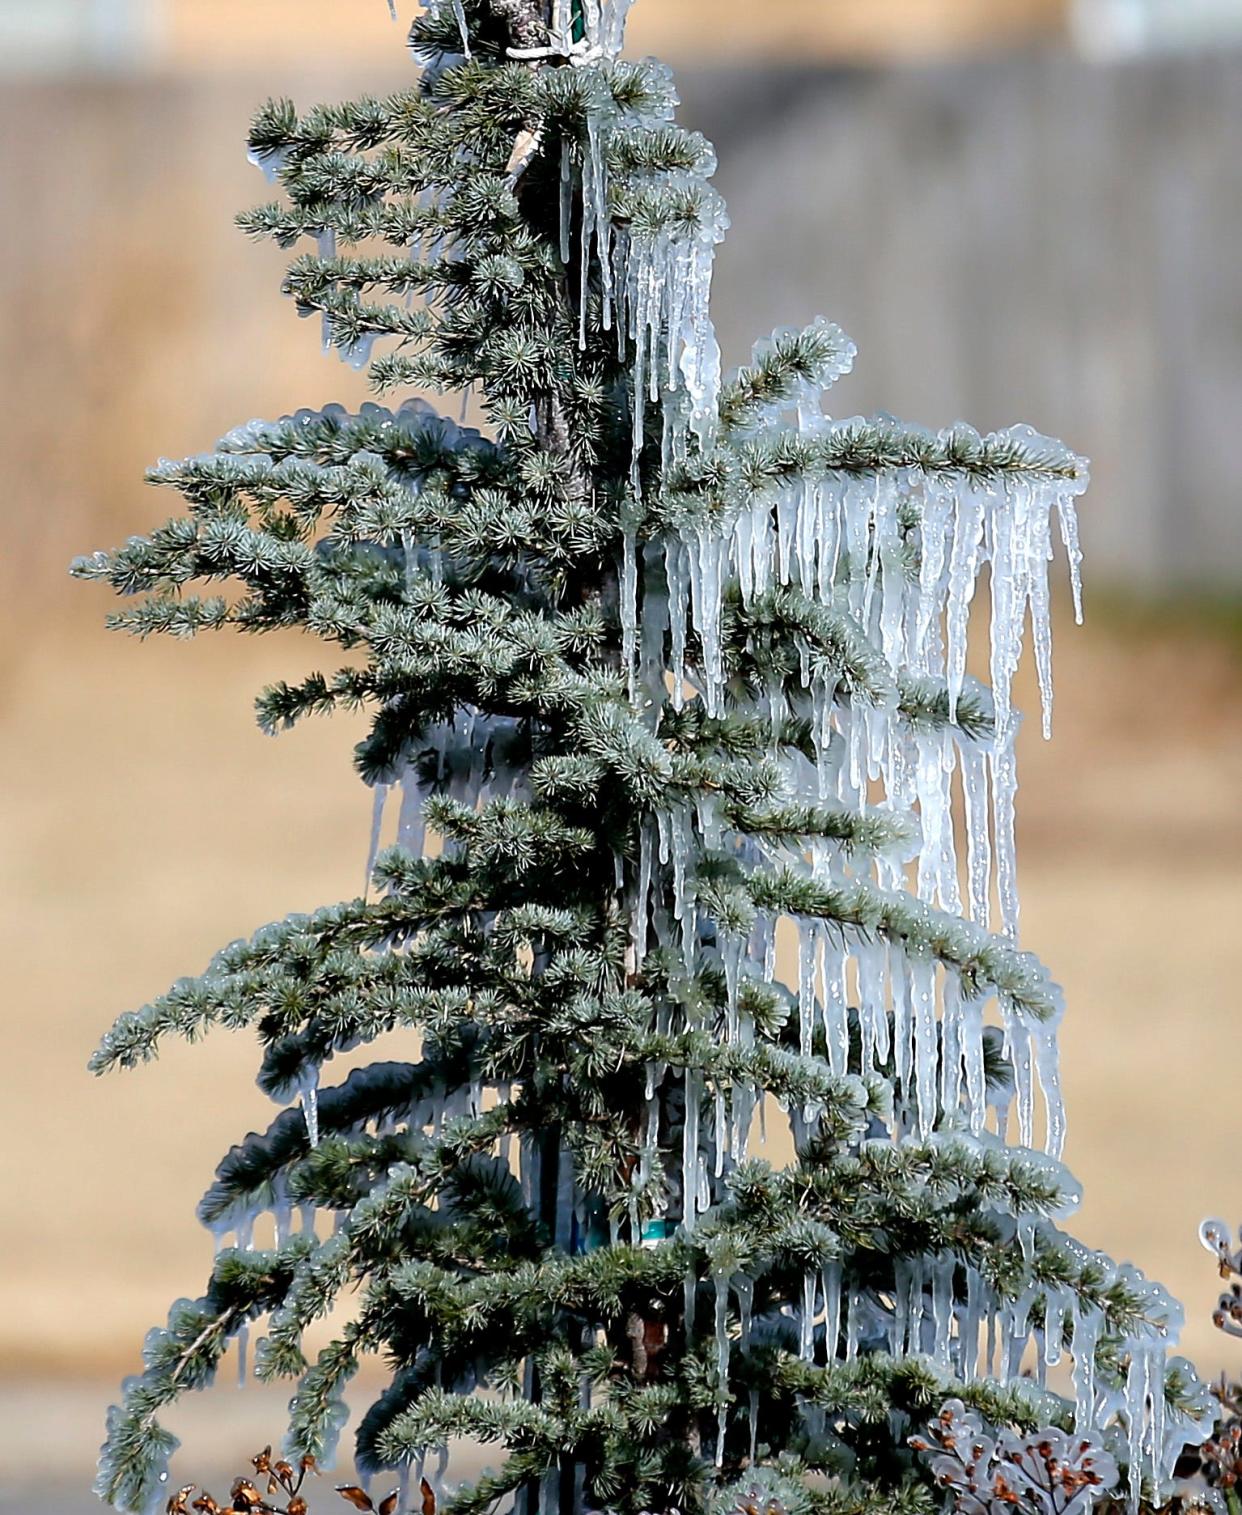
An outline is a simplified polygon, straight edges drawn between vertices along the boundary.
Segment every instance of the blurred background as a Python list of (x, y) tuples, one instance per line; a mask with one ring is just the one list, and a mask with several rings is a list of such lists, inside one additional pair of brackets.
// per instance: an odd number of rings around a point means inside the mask
[[(1194, 1233), (1206, 1213), (1242, 1221), (1235, 1153), (1237, 987), (1242, 978), (1242, 260), (1242, 0), (641, 0), (632, 22), (632, 50), (661, 52), (680, 68), (686, 121), (716, 139), (735, 230), (719, 259), (716, 312), (731, 363), (772, 327), (828, 313), (859, 342), (858, 372), (837, 393), (838, 414), (886, 409), (937, 427), (964, 416), (983, 429), (1025, 420), (1093, 457), (1095, 483), (1083, 510), (1090, 594), (1086, 629), (1061, 628), (1056, 742), (1026, 737), (1020, 814), (1025, 943), (1050, 962), (1069, 994), (1062, 1053), (1071, 1124), (1068, 1159), (1086, 1187), (1078, 1234), (1163, 1279), (1187, 1302), (1187, 1344), (1206, 1374), (1240, 1362), (1207, 1320), (1219, 1286)], [(251, 696), (264, 683), (314, 665), (297, 639), (138, 645), (103, 633), (106, 594), (67, 582), (67, 559), (158, 523), (172, 504), (139, 482), (154, 457), (196, 452), (243, 419), (367, 396), (363, 379), (320, 355), (317, 333), (278, 298), (282, 254), (245, 243), (230, 218), (265, 192), (243, 151), (249, 113), (269, 93), (308, 102), (399, 86), (411, 71), (383, 0), (0, 0), (0, 210), (8, 233), (0, 283), (7, 542), (0, 568), (0, 865), (7, 874), (1, 923), (10, 1027), (0, 1113), (5, 1234), (0, 1251), (0, 1507), (81, 1509), (112, 1380), (135, 1367), (141, 1334), (175, 1294), (200, 1292), (211, 1249), (191, 1210), (221, 1152), (272, 1112), (253, 1084), (252, 1046), (220, 1037), (129, 1078), (95, 1084), (82, 1068), (97, 1031), (262, 922), (359, 891), (369, 802), (351, 774), (349, 721), (324, 722), (272, 743), (252, 725)], [(223, 1387), (182, 1419), (194, 1436), (189, 1475), (204, 1477), (279, 1434), (281, 1398)]]

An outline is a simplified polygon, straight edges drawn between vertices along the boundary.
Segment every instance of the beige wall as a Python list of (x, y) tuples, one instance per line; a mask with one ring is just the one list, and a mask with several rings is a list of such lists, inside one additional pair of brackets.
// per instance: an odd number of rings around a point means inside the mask
[[(757, 52), (773, 56), (858, 57), (927, 56), (987, 45), (1003, 45), (1056, 32), (1064, 21), (1067, 0), (766, 0), (639, 0), (631, 22), (631, 42), (636, 51), (659, 51), (680, 61), (743, 56)], [(257, 63), (269, 47), (286, 59), (380, 55), (391, 50), (394, 38), (384, 0), (205, 0), (168, 0), (166, 54), (179, 65), (207, 67)], [(404, 20), (416, 12), (411, 0), (402, 0), (399, 10)]]

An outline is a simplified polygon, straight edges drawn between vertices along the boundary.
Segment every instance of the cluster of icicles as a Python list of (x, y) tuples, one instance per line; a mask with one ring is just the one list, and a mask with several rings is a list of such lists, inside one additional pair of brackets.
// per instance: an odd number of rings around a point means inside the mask
[[(632, 368), (632, 435), (631, 484), (637, 494), (648, 404), (662, 404), (665, 465), (685, 459), (691, 432), (705, 452), (716, 436), (722, 358), (709, 310), (716, 249), (729, 227), (724, 202), (705, 180), (716, 164), (706, 147), (702, 172), (635, 176), (629, 187), (637, 194), (650, 190), (669, 197), (684, 194), (695, 199), (700, 211), (692, 226), (673, 218), (652, 227), (613, 223), (607, 156), (609, 137), (622, 121), (601, 75), (586, 115), (586, 136), (579, 166), (568, 140), (562, 147), (561, 254), (567, 265), (572, 259), (575, 206), (579, 212), (580, 345), (586, 349), (593, 255), (598, 263), (603, 330), (616, 329), (619, 357)], [(623, 119), (628, 127), (655, 127), (671, 121), (676, 98), (667, 75), (660, 105), (644, 115), (630, 113)]]
[[(892, 1298), (847, 1287), (841, 1266), (834, 1263), (804, 1276), (801, 1302), (781, 1310), (787, 1332), (796, 1333), (800, 1360), (822, 1366), (878, 1350), (898, 1359), (916, 1353), (961, 1382), (1021, 1382), (1028, 1371), (1041, 1391), (1065, 1354), (1066, 1326), (1074, 1369), (1075, 1429), (1085, 1437), (1103, 1436), (1118, 1419), (1124, 1423), (1131, 1503), (1136, 1509), (1144, 1478), (1158, 1487), (1167, 1485), (1190, 1432), (1185, 1419), (1167, 1414), (1163, 1391), (1166, 1352), (1183, 1324), (1180, 1306), (1161, 1287), (1134, 1274), (1126, 1280), (1144, 1293), (1145, 1332), (1128, 1343), (1130, 1359), (1124, 1384), (1113, 1389), (1096, 1381), (1094, 1362), (1104, 1323), (1099, 1309), (1083, 1309), (1071, 1291), (1060, 1286), (1026, 1290), (1017, 1301), (999, 1301), (977, 1271), (947, 1254), (937, 1258), (897, 1259)], [(746, 1274), (714, 1274), (716, 1340), (721, 1386), (727, 1390), (730, 1356), (751, 1346), (755, 1280)], [(752, 1391), (749, 1408), (751, 1458), (755, 1455), (761, 1405)], [(811, 1433), (824, 1430), (826, 1412), (803, 1405)], [(717, 1464), (723, 1461), (725, 1418), (723, 1406), (718, 1421)], [(728, 1326), (731, 1303), (740, 1323), (740, 1337), (734, 1340)], [(1038, 1303), (1044, 1311), (1042, 1325), (1032, 1326), (1032, 1311)], [(1030, 1233), (1018, 1219), (1018, 1236), (1027, 1247)], [(764, 1321), (769, 1339), (774, 1322)]]
[[(711, 1273), (705, 1281), (714, 1298), (714, 1332), (719, 1390), (715, 1462), (723, 1464), (733, 1355), (779, 1339), (806, 1364), (824, 1366), (879, 1351), (896, 1358), (917, 1354), (964, 1385), (986, 1380), (1044, 1390), (1067, 1357), (1072, 1368), (1075, 1429), (1082, 1436), (1106, 1438), (1118, 1423), (1123, 1427), (1131, 1495), (1136, 1507), (1143, 1480), (1163, 1487), (1196, 1425), (1166, 1411), (1163, 1391), (1166, 1355), (1182, 1325), (1181, 1308), (1163, 1288), (1125, 1267), (1116, 1276), (1140, 1296), (1143, 1327), (1125, 1345), (1130, 1359), (1123, 1384), (1103, 1385), (1095, 1375), (1095, 1356), (1105, 1324), (1102, 1310), (1084, 1306), (1073, 1290), (1057, 1284), (1029, 1286), (1017, 1300), (1000, 1300), (978, 1271), (947, 1252), (935, 1257), (895, 1258), (893, 1288), (879, 1292), (850, 1286), (841, 1264), (832, 1262), (804, 1274), (800, 1297), (758, 1317), (753, 1309), (757, 1279), (743, 1271)], [(554, 1244), (565, 1253), (623, 1239), (623, 1225), (613, 1219), (606, 1235), (596, 1236), (567, 1149), (561, 1149)], [(375, 1124), (376, 1136), (399, 1128), (426, 1129), (434, 1137), (445, 1120), (481, 1109), (481, 1089), (458, 1091), (433, 1110), (427, 1101)], [(271, 1208), (277, 1246), (291, 1234), (292, 1210), (281, 1190), (267, 1206), (254, 1205), (216, 1228), (218, 1247), (233, 1232), (233, 1245), (250, 1248), (260, 1210)], [(401, 1511), (409, 1508), (408, 1491), (424, 1477), (448, 1494), (449, 1447), (437, 1448), (434, 1475), (427, 1467), (427, 1453), (401, 1469)], [(538, 1142), (525, 1136), (518, 1141), (514, 1164), (523, 1196), (533, 1208), (542, 1187)], [(1037, 1228), (1032, 1216), (1012, 1215), (1013, 1244), (1031, 1261)], [(688, 1192), (709, 1194), (698, 1123), (692, 1119), (698, 1172), (682, 1175)], [(751, 1391), (748, 1407), (750, 1458), (756, 1456), (761, 1408), (758, 1391)], [(1110, 1260), (1062, 1238), (1081, 1264), (1095, 1263), (1108, 1277)], [(826, 1412), (806, 1404), (802, 1408), (812, 1434), (826, 1430)], [(246, 1332), (238, 1341), (240, 1382), (247, 1380)], [(690, 1273), (685, 1282), (687, 1313), (701, 1283)], [(301, 1230), (314, 1230), (315, 1210), (302, 1207)], [(511, 1157), (503, 1142), (498, 1160), (507, 1167)], [(555, 1515), (556, 1499), (538, 1508)], [(496, 1098), (507, 1099), (512, 1091), (500, 1085)]]
[[(889, 671), (947, 683), (950, 723), (938, 726), (902, 717), (895, 704), (847, 698), (803, 648), (800, 696), (775, 682), (757, 712), (778, 726), (789, 714), (809, 715), (815, 758), (783, 757), (789, 798), (862, 814), (874, 808), (917, 819), (915, 877), (901, 851), (856, 864), (833, 845), (818, 842), (806, 853), (806, 871), (821, 882), (862, 877), (893, 893), (912, 886), (921, 904), (970, 919), (955, 927), (967, 944), (988, 932), (995, 890), (1001, 932), (1016, 939), (1019, 913), (1014, 842), (1017, 720), (1009, 697), (1030, 608), (1047, 723), (1051, 710), (1049, 566), (1053, 517), (1059, 522), (1071, 562), (1076, 606), (1080, 598), (1074, 497), (1085, 485), (1081, 466), (1070, 480), (1023, 478), (997, 485), (897, 471), (861, 478), (824, 475), (798, 481), (739, 514), (731, 526), (669, 535), (659, 563), (627, 542), (621, 595), (632, 687), (655, 694), (663, 671), (642, 666), (671, 646), (671, 691), (675, 705), (693, 690), (712, 716), (725, 712), (722, 603), (728, 585), (737, 584), (746, 606), (776, 586), (789, 585), (849, 616), (883, 655)], [(845, 1072), (850, 1005), (860, 1014), (864, 1073), (894, 1058), (901, 1086), (917, 1091), (907, 1128), (926, 1136), (941, 1106), (963, 1112), (976, 1135), (988, 1118), (982, 1054), (983, 1004), (932, 959), (855, 938), (843, 941), (818, 922), (799, 927), (799, 1009), (805, 1050), (821, 1020), (835, 1071)], [(648, 906), (654, 854), (672, 873), (674, 910), (689, 963), (701, 938), (693, 897), (693, 855), (700, 844), (716, 851), (724, 844), (709, 803), (660, 815), (643, 833), (634, 942), (640, 960), (653, 925)], [(1032, 1145), (1035, 1074), (1044, 1094), (1046, 1149), (1059, 1156), (1064, 1135), (1055, 1039), (1058, 1017), (1031, 1021), (1002, 1006), (1007, 1055), (1013, 1068), (1020, 1142)], [(984, 739), (952, 723), (965, 692), (975, 703), (985, 696), (965, 673), (969, 616), (977, 575), (991, 563), (994, 731)], [(762, 978), (772, 977), (774, 923), (767, 922), (747, 946), (747, 959)], [(910, 575), (906, 537), (912, 517), (918, 520), (919, 573)], [(788, 849), (751, 845), (755, 857), (790, 863)], [(959, 856), (955, 795), (959, 772), (965, 856)], [(702, 653), (690, 668), (686, 651), (691, 625)], [(1007, 1133), (1007, 1104), (997, 1105), (996, 1132)], [(1013, 439), (1032, 446), (1044, 442), (1022, 427)], [(944, 1042), (940, 1090), (935, 1089), (940, 1036)]]

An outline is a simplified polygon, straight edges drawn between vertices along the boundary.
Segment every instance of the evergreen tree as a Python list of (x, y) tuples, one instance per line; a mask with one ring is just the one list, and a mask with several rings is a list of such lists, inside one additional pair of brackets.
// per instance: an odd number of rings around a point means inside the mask
[[(707, 309), (713, 257), (727, 225), (706, 140), (677, 126), (666, 69), (621, 59), (626, 0), (433, 0), (410, 34), (422, 75), (401, 94), (298, 113), (282, 100), (258, 113), (249, 145), (285, 196), (241, 218), (247, 231), (295, 248), (285, 289), (377, 387), (473, 394), (487, 433), (462, 428), (417, 399), (248, 424), (202, 455), (151, 473), (185, 500), (184, 514), (75, 570), (138, 600), (112, 623), (137, 635), (301, 626), (341, 654), (340, 670), (264, 691), (257, 712), (267, 732), (343, 705), (371, 713), (356, 765), (377, 800), (367, 894), (266, 927), (107, 1032), (93, 1068), (131, 1067), (214, 1026), (258, 1033), (261, 1087), (287, 1109), (225, 1156), (199, 1210), (219, 1246), (206, 1294), (175, 1306), (110, 1418), (98, 1490), (119, 1509), (142, 1511), (161, 1496), (172, 1440), (158, 1417), (180, 1393), (208, 1385), (229, 1347), (265, 1318), (253, 1372), (292, 1380), (288, 1453), (329, 1463), (346, 1417), (343, 1395), (365, 1355), (386, 1357), (394, 1376), (357, 1425), (357, 1466), (415, 1478), (463, 1438), (497, 1448), (497, 1470), (455, 1488), (429, 1472), (425, 1500), (456, 1515), (649, 1510), (926, 1511), (950, 1488), (960, 1509), (1082, 1509), (1122, 1471), (1117, 1498), (1156, 1494), (1182, 1445), (1208, 1432), (1206, 1398), (1187, 1364), (1166, 1361), (1179, 1313), (1164, 1291), (1058, 1230), (1077, 1193), (1061, 1163), (1057, 986), (1016, 943), (1013, 678), (1029, 617), (1048, 719), (1050, 537), (1057, 520), (1078, 585), (1074, 502), (1087, 483), (1083, 460), (1024, 426), (992, 435), (825, 415), (821, 395), (851, 368), (855, 349), (833, 324), (779, 332), (725, 381)], [(320, 1072), (338, 1053), (412, 1027), (422, 1036), (419, 1063), (375, 1062), (320, 1092)], [(991, 564), (991, 690), (965, 674), (970, 604), (982, 564)], [(306, 1336), (344, 1298), (350, 1322), (309, 1360)]]

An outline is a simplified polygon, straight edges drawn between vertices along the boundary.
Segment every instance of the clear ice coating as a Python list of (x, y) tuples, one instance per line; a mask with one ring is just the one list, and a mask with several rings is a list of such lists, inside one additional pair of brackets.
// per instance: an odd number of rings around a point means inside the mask
[[(1081, 460), (1024, 427), (986, 439), (992, 453), (1023, 449), (1049, 466), (982, 481), (964, 471), (882, 470), (856, 476), (805, 472), (758, 496), (720, 524), (690, 526), (665, 536), (662, 580), (644, 553), (644, 581), (639, 594), (638, 552), (627, 536), (620, 603), (631, 691), (656, 688), (660, 668), (634, 668), (636, 650), (670, 664), (674, 707), (696, 695), (713, 718), (726, 711), (722, 610), (731, 585), (749, 609), (783, 587), (794, 588), (865, 636), (887, 691), (863, 699), (826, 674), (802, 646), (800, 678), (757, 695), (753, 708), (776, 729), (786, 713), (808, 719), (816, 752), (814, 763), (775, 751), (788, 800), (830, 804), (863, 817), (877, 810), (915, 818), (914, 854), (859, 856), (819, 842), (802, 864), (816, 879), (869, 881), (893, 892), (908, 889), (929, 909), (971, 919), (952, 926), (968, 961), (988, 928), (1017, 939), (1018, 900), (1014, 838), (1017, 718), (1010, 696), (1029, 613), (1043, 698), (1051, 703), (1048, 571), (1051, 515), (1070, 522), (1087, 474)], [(847, 1069), (851, 979), (855, 986), (863, 1073), (882, 1072), (891, 1051), (900, 1091), (899, 1127), (924, 1137), (954, 1112), (977, 1135), (990, 1115), (983, 1046), (987, 1020), (1000, 1021), (1022, 1144), (1035, 1143), (1042, 1092), (1044, 1148), (1059, 1156), (1065, 1136), (1055, 1037), (1062, 1006), (1053, 985), (1041, 1019), (1004, 997), (988, 1012), (989, 992), (965, 988), (956, 969), (910, 947), (875, 953), (868, 942), (846, 935), (843, 948), (829, 947), (822, 925), (801, 920), (797, 974), (800, 1044), (808, 1053), (821, 1021), (833, 1071)], [(671, 863), (673, 909), (689, 967), (697, 942), (692, 856), (699, 839), (684, 836), (673, 812), (660, 812), (661, 863)], [(991, 564), (991, 695), (965, 673), (970, 610), (979, 573)], [(831, 438), (833, 424), (800, 393), (783, 408), (797, 407), (798, 432)], [(635, 941), (650, 935), (651, 884), (644, 870)], [(959, 425), (927, 443), (979, 447), (981, 438)], [(787, 847), (747, 842), (752, 854), (790, 865)], [(739, 966), (723, 948), (725, 974), (735, 986)], [(901, 694), (911, 688), (929, 703), (907, 709)], [(1004, 1138), (1008, 1123), (998, 1098), (996, 1130)], [(757, 365), (781, 336), (755, 350)], [(933, 712), (947, 691), (947, 720)], [(737, 1036), (736, 1016), (731, 1009), (725, 1033)], [(782, 402), (761, 423), (779, 422)], [(734, 691), (728, 708), (747, 705)]]
[[(984, 439), (958, 425), (927, 443), (1029, 454), (1048, 465), (986, 476), (911, 467), (850, 474), (807, 467), (762, 490), (719, 522), (670, 531), (662, 542), (663, 569), (627, 540), (621, 601), (631, 690), (647, 700), (668, 665), (673, 706), (698, 698), (710, 717), (735, 712), (770, 721), (786, 800), (832, 804), (861, 817), (880, 811), (913, 818), (914, 846), (903, 854), (853, 855), (832, 843), (810, 843), (799, 857), (760, 838), (737, 842), (740, 852), (837, 885), (857, 881), (913, 895), (918, 908), (963, 918), (942, 926), (960, 946), (956, 962), (970, 962), (992, 931), (1014, 943), (1020, 926), (1014, 834), (1018, 717), (1011, 696), (1029, 625), (1046, 737), (1052, 728), (1050, 565), (1054, 518), (1068, 558), (1075, 614), (1082, 617), (1076, 502), (1088, 478), (1082, 461), (1024, 426)], [(844, 1075), (856, 1056), (863, 1076), (885, 1074), (895, 1082), (891, 1137), (930, 1143), (967, 1137), (991, 1146), (1009, 1141), (1011, 1103), (1020, 1147), (1043, 1146), (1069, 1210), (1078, 1194), (1058, 1159), (1066, 1136), (1056, 1040), (1062, 1001), (1052, 985), (1042, 1018), (966, 979), (949, 958), (798, 919), (796, 962), (790, 969), (799, 1053), (813, 1056), (818, 1035), (833, 1072)], [(894, 1306), (844, 1283), (840, 1267), (806, 1280), (796, 1320), (800, 1354), (813, 1362), (824, 1341), (829, 1359), (858, 1354), (881, 1318), (890, 1350), (921, 1352), (968, 1382), (981, 1374), (1019, 1381), (1036, 1338), (1039, 1379), (1065, 1356), (1071, 1361), (1079, 1430), (1096, 1437), (1119, 1425), (1124, 1430), (1132, 1505), (1144, 1480), (1166, 1487), (1181, 1446), (1206, 1432), (1211, 1415), (1174, 1414), (1165, 1403), (1166, 1356), (1180, 1326), (1177, 1306), (1159, 1286), (1145, 1282), (1144, 1323), (1127, 1342), (1123, 1392), (1104, 1392), (1094, 1367), (1105, 1319), (1057, 1286), (1001, 1301), (975, 1270), (945, 1258), (901, 1261)], [(803, 644), (798, 680), (751, 691), (729, 685), (723, 626), (728, 596), (758, 610), (781, 588), (791, 588), (864, 635), (886, 688), (865, 697), (822, 668)], [(634, 940), (667, 939), (673, 921), (689, 967), (703, 947), (694, 873), (700, 848), (720, 848), (700, 809), (688, 837), (673, 808), (657, 814), (658, 859), (643, 842)], [(746, 940), (717, 946), (727, 989), (723, 1037), (744, 1044), (755, 1032), (738, 1010), (743, 978), (773, 979), (771, 921)], [(690, 1100), (683, 1132), (681, 1189), (687, 1230), (705, 1214), (698, 1101)], [(989, 692), (968, 675), (968, 642), (977, 583), (985, 567), (990, 581)], [(837, 426), (803, 392), (751, 422), (749, 436), (781, 425), (783, 411), (796, 409), (797, 434), (831, 443)], [(707, 1169), (717, 1172), (744, 1153), (745, 1136), (720, 1112), (708, 1133)], [(789, 714), (808, 721), (816, 757), (784, 756), (776, 731)], [(651, 382), (654, 329), (641, 306), (634, 360), (640, 393)], [(1009, 1089), (989, 1089), (985, 1046), (990, 1023), (1008, 1065)], [(1029, 1263), (1037, 1243), (1034, 1217), (1017, 1216), (1014, 1235)], [(661, 276), (643, 269), (636, 288), (648, 303), (662, 297)], [(815, 1127), (814, 1111), (788, 1110), (794, 1143)], [(667, 867), (672, 921), (660, 921), (658, 877)], [(651, 1086), (648, 1125), (658, 1130), (659, 1088)], [(712, 432), (700, 440), (705, 450), (731, 441)], [(1218, 1226), (1204, 1242), (1219, 1249)]]

